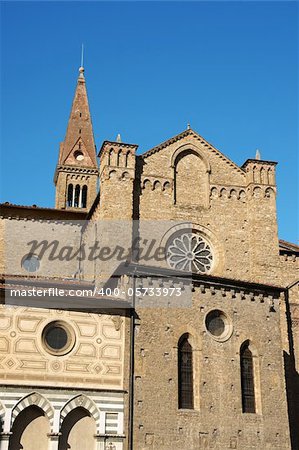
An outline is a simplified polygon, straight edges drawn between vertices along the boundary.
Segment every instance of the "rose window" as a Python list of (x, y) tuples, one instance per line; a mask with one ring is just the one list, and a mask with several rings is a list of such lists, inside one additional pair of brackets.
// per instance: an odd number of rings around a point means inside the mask
[(213, 261), (213, 256), (211, 247), (207, 241), (200, 235), (194, 232), (186, 232), (176, 237), (172, 238), (167, 248), (167, 259), (169, 266), (175, 269), (188, 271), (198, 273), (208, 273), (211, 269)]

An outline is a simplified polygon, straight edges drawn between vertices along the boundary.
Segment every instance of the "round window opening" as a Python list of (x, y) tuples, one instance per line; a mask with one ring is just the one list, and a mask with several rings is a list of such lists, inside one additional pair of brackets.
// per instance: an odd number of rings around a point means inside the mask
[(31, 254), (29, 254), (25, 256), (24, 257), (21, 264), (24, 270), (25, 270), (28, 272), (37, 272), (40, 267), (40, 261), (37, 255)]
[(57, 355), (62, 355), (67, 353), (73, 348), (75, 341), (75, 337), (73, 332), (68, 325), (59, 321), (55, 321), (50, 323), (44, 328), (43, 333), (43, 342), (46, 349), (49, 353)]
[(213, 310), (208, 313), (205, 319), (205, 324), (207, 330), (214, 339), (221, 341), (225, 341), (231, 336), (232, 332), (232, 326), (230, 321), (224, 312), (217, 310)]
[(78, 150), (74, 152), (74, 156), (77, 161), (81, 161), (84, 160), (84, 156), (82, 151)]
[(167, 260), (170, 267), (175, 269), (204, 274), (210, 272), (213, 264), (213, 255), (211, 246), (202, 235), (201, 235), (195, 231), (186, 230), (171, 237), (167, 245)]

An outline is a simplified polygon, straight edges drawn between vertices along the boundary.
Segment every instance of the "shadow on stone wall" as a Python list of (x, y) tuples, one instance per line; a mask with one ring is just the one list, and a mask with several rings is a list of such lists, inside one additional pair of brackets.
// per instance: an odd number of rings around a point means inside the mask
[(286, 383), (287, 397), (288, 411), (290, 427), (291, 445), (292, 450), (299, 450), (299, 375), (296, 369), (296, 364), (294, 348), (294, 341), (293, 336), (292, 321), (289, 298), (289, 293), (287, 290), (285, 294), (286, 308), (286, 314), (288, 334), (289, 344), (289, 354), (284, 350), (284, 363)]
[(291, 438), (292, 450), (299, 450), (299, 375), (295, 368), (295, 359), (286, 352), (284, 352), (284, 360), (286, 380), (287, 397), (288, 407), (289, 420), (290, 424), (290, 432)]

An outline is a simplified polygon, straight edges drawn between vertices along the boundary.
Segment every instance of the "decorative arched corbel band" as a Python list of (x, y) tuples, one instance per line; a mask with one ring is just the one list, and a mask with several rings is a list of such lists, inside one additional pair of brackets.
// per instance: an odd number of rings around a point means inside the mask
[(204, 164), (206, 168), (206, 173), (211, 173), (211, 167), (209, 162), (202, 152), (198, 147), (191, 143), (187, 143), (177, 148), (175, 152), (173, 154), (171, 160), (171, 167), (174, 168), (175, 166), (176, 161), (179, 155), (184, 152), (188, 152), (192, 153), (196, 155), (201, 159)]

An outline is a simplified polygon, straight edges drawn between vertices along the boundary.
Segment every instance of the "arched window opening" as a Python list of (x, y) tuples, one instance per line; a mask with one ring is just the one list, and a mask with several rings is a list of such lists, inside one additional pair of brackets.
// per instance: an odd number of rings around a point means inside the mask
[(82, 189), (82, 208), (86, 208), (87, 204), (87, 187), (85, 184)]
[(117, 154), (117, 166), (120, 166), (121, 164), (122, 151), (120, 149)]
[(82, 407), (78, 407), (68, 413), (62, 424), (61, 429), (61, 434), (59, 437), (58, 450), (66, 450), (70, 449), (77, 450), (85, 450), (94, 448), (94, 437), (96, 430), (94, 419), (86, 409)]
[(108, 165), (111, 165), (112, 163), (112, 159), (113, 149), (111, 148), (108, 153)]
[(256, 166), (254, 166), (253, 169), (253, 181), (254, 183), (258, 183), (260, 181), (259, 178), (258, 174), (258, 170)]
[(255, 413), (256, 411), (255, 397), (254, 380), (254, 369), (253, 358), (252, 353), (249, 347), (249, 342), (245, 342), (241, 348), (240, 355), (241, 377), (242, 401), (242, 409), (243, 413)]
[(128, 167), (128, 163), (130, 152), (127, 152), (125, 156), (125, 167)]
[(73, 205), (73, 184), (69, 184), (68, 186), (67, 199), (67, 205), (68, 207), (72, 207)]
[[(207, 205), (209, 188), (208, 187), (208, 177), (206, 164), (196, 151), (189, 149), (179, 153), (174, 162), (174, 203), (180, 205), (188, 205), (203, 206)], [(190, 188), (191, 184), (193, 188)], [(185, 194), (189, 192), (189, 195)]]
[(268, 172), (268, 184), (274, 185), (275, 184), (274, 175), (274, 171), (270, 168), (269, 167), (267, 174)]
[(192, 347), (189, 342), (188, 335), (183, 335), (179, 342), (178, 349), (178, 391), (179, 409), (194, 409), (193, 390), (193, 368)]
[(38, 450), (44, 450), (48, 448), (48, 435), (50, 431), (50, 428), (48, 419), (40, 408), (34, 405), (29, 406), (19, 413), (14, 422), (12, 428), (12, 433), (9, 440), (9, 450), (23, 449)]
[(79, 207), (80, 191), (80, 186), (77, 184), (75, 188), (74, 203), (73, 207)]

